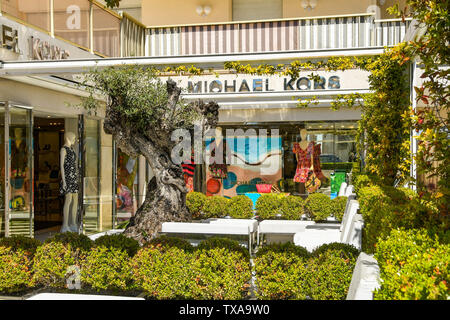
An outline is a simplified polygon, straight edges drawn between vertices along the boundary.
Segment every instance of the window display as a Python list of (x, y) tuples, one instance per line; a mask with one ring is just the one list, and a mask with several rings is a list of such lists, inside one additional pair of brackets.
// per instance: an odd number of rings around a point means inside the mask
[(77, 216), (78, 206), (78, 192), (79, 188), (78, 183), (78, 174), (76, 156), (73, 146), (75, 142), (76, 136), (73, 132), (67, 132), (65, 135), (65, 143), (61, 151), (61, 185), (60, 192), (65, 198), (63, 210), (63, 223), (60, 232), (78, 232)]
[(119, 149), (118, 148), (117, 157), (117, 179), (116, 184), (117, 188), (116, 193), (116, 213), (118, 222), (127, 220), (133, 216), (137, 210), (138, 202), (137, 196), (138, 194), (138, 163), (137, 159), (130, 157)]

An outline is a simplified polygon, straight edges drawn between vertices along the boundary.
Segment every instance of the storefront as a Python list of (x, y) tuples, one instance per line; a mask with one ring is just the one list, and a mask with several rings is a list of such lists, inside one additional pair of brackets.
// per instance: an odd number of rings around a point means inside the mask
[[(331, 110), (331, 103), (339, 94), (358, 93), (366, 93), (369, 87), (366, 72), (358, 70), (352, 70), (345, 72), (331, 72), (319, 71), (320, 81), (309, 80), (307, 73), (296, 80), (277, 76), (269, 77), (229, 74), (209, 75), (186, 77), (172, 76), (185, 90), (184, 99), (189, 100), (203, 99), (217, 101), (221, 107), (219, 111), (219, 128), (214, 137), (204, 138), (206, 151), (222, 150), (226, 165), (196, 164), (193, 176), (185, 170), (187, 184), (191, 190), (200, 191), (210, 195), (218, 195), (229, 197), (254, 192), (258, 192), (264, 188), (306, 196), (312, 192), (321, 192), (334, 197), (337, 192), (331, 182), (338, 180), (343, 181), (358, 163), (356, 148), (356, 131), (361, 112), (359, 108)], [(311, 187), (307, 171), (303, 177), (300, 169), (307, 163), (309, 168), (314, 167), (314, 173), (320, 180), (318, 189)], [(303, 101), (311, 98), (314, 102), (307, 108), (298, 107), (299, 99)]]
[[(31, 236), (46, 230), (59, 231), (63, 223), (65, 198), (60, 192), (61, 172), (61, 150), (65, 143), (65, 137), (68, 132), (75, 134), (75, 142), (72, 147), (76, 157), (78, 193), (76, 202), (68, 209), (71, 214), (75, 214), (85, 234), (113, 228), (114, 181), (113, 170), (115, 152), (112, 136), (104, 133), (101, 113), (96, 117), (89, 116), (85, 111), (77, 107), (86, 93), (75, 86), (73, 75), (66, 74), (56, 77), (48, 75), (9, 77), (0, 78), (0, 168), (0, 236), (19, 234)], [(45, 31), (49, 27), (41, 26), (42, 31), (24, 24), (11, 18), (0, 16), (1, 41), (0, 59), (4, 61), (90, 59), (99, 57), (63, 39), (51, 36)], [(19, 13), (9, 12), (7, 13), (15, 16)], [(15, 9), (9, 7), (3, 10)]]

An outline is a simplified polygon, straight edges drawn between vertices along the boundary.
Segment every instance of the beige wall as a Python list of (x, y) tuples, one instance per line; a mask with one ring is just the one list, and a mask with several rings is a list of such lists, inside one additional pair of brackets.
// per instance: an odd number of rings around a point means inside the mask
[(310, 10), (305, 10), (301, 5), (301, 0), (283, 0), (283, 14), (284, 18), (299, 17), (306, 17), (323, 16), (338, 15), (366, 13), (368, 7), (374, 2), (371, 0), (318, 0), (317, 5), (314, 9)]
[[(222, 22), (228, 22), (232, 21), (232, 0), (223, 0), (219, 1), (209, 0), (142, 0), (142, 23), (149, 26), (196, 24)], [(283, 18), (289, 18), (357, 14), (368, 12), (369, 7), (373, 7), (378, 4), (380, 18), (383, 19), (395, 18), (387, 13), (386, 9), (390, 7), (395, 3), (399, 3), (399, 7), (404, 8), (406, 0), (387, 0), (383, 6), (379, 6), (378, 0), (317, 0), (317, 6), (312, 10), (305, 10), (301, 5), (301, 0), (283, 0)], [(212, 7), (212, 11), (210, 15), (206, 17), (199, 16), (196, 12), (196, 6), (207, 4)]]
[[(149, 26), (170, 25), (191, 24), (197, 24), (217, 22), (226, 22), (232, 20), (232, 0), (226, 0), (215, 1), (209, 0), (167, 0), (163, 1), (159, 0), (142, 0), (142, 23)], [(210, 5), (212, 9), (211, 13), (206, 17), (199, 16), (196, 11), (196, 7), (199, 5), (206, 5), (206, 4)]]
[(385, 4), (382, 6), (380, 6), (380, 11), (381, 19), (386, 19), (397, 18), (394, 16), (392, 16), (388, 14), (387, 9), (397, 3), (399, 4), (399, 9), (401, 9), (403, 10), (406, 4), (406, 0), (386, 0)]

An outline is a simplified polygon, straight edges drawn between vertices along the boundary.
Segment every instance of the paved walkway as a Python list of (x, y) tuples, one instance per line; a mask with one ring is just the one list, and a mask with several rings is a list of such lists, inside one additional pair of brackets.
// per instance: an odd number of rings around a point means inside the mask
[(42, 229), (35, 232), (34, 238), (42, 242), (51, 237), (60, 231), (61, 227), (62, 226), (56, 226), (54, 227), (49, 228), (45, 229)]

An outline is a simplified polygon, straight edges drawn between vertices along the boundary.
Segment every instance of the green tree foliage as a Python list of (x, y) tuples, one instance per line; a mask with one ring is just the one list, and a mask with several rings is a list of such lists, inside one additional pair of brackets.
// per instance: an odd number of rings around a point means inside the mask
[(411, 112), (411, 117), (413, 128), (418, 134), (418, 149), (414, 158), (417, 164), (417, 172), (429, 178), (438, 177), (438, 184), (427, 186), (419, 183), (418, 188), (423, 196), (430, 199), (438, 204), (439, 214), (436, 218), (448, 224), (448, 213), (450, 198), (450, 163), (449, 132), (450, 92), (449, 88), (450, 78), (450, 45), (450, 20), (449, 16), (450, 0), (406, 0), (406, 10), (400, 10), (395, 6), (389, 9), (391, 13), (405, 17), (408, 11), (412, 17), (418, 24), (418, 36), (407, 44), (409, 54), (403, 59), (408, 60), (416, 59), (424, 73), (419, 76), (423, 81), (419, 86), (415, 86), (416, 100), (426, 108), (418, 108)]

